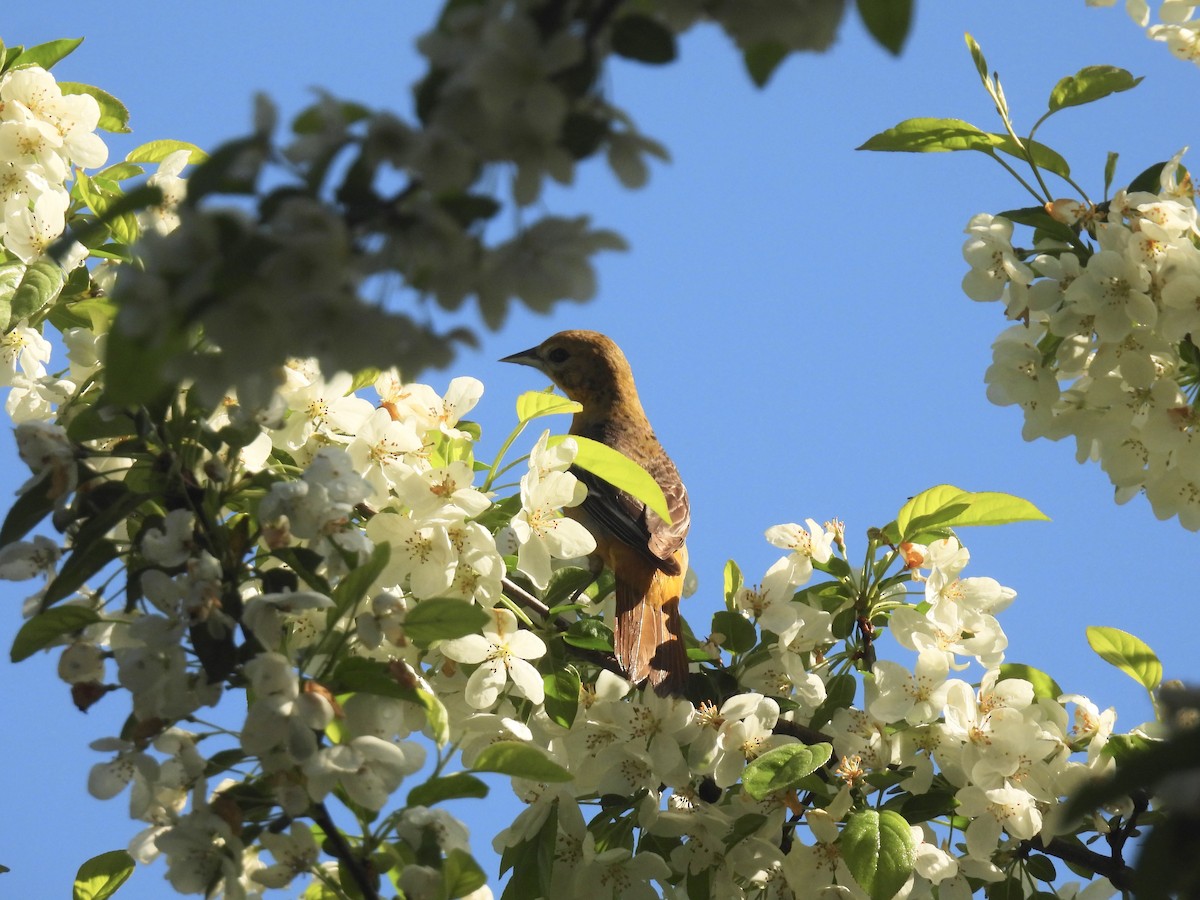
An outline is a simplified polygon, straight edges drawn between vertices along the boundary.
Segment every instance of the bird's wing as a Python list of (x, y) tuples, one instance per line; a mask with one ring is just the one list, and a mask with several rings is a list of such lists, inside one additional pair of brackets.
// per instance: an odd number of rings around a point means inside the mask
[(584, 511), (613, 538), (635, 549), (658, 568), (670, 574), (679, 574), (680, 567), (674, 556), (684, 542), (690, 523), (690, 509), (686, 490), (673, 464), (664, 453), (642, 463), (663, 491), (672, 520), (670, 525), (641, 501), (591, 473), (573, 466), (572, 471), (588, 488), (588, 494), (582, 506)]

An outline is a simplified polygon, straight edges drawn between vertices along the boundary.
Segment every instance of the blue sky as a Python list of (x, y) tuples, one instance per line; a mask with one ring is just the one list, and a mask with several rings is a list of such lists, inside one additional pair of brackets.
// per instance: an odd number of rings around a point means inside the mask
[[(600, 293), (592, 303), (563, 305), (551, 316), (519, 313), (448, 370), (424, 378), (441, 389), (456, 374), (477, 375), (488, 387), (476, 417), (484, 426), (484, 453), (494, 452), (512, 425), (514, 396), (546, 384), (536, 372), (495, 362), (565, 327), (594, 328), (615, 337), (631, 360), (649, 416), (688, 484), (694, 510), (689, 552), (701, 586), (683, 612), (702, 633), (720, 602), (721, 567), (732, 556), (754, 581), (777, 556), (761, 533), (775, 523), (841, 517), (853, 548), (865, 546), (864, 529), (888, 522), (907, 497), (937, 483), (1014, 493), (1035, 502), (1053, 521), (963, 532), (973, 560), (966, 574), (994, 576), (1019, 594), (1001, 620), (1010, 640), (1009, 658), (1046, 668), (1067, 689), (1119, 708), (1118, 729), (1128, 729), (1151, 716), (1143, 690), (1092, 654), (1083, 633), (1089, 623), (1134, 631), (1160, 653), (1168, 677), (1197, 677), (1183, 624), (1194, 608), (1197, 535), (1155, 518), (1141, 497), (1119, 508), (1100, 468), (1075, 464), (1073, 443), (1023, 442), (1018, 410), (989, 405), (982, 384), (992, 341), (1004, 325), (999, 304), (977, 305), (961, 294), (963, 227), (972, 214), (1026, 204), (1018, 184), (983, 156), (870, 154), (853, 150), (871, 135), (909, 116), (951, 116), (998, 127), (962, 40), (973, 32), (999, 73), (1017, 121), (1027, 127), (1039, 116), (1054, 82), (1088, 64), (1115, 64), (1147, 77), (1137, 90), (1055, 117), (1038, 135), (1069, 158), (1076, 179), (1099, 196), (1106, 152), (1119, 151), (1118, 183), (1191, 142), (1197, 71), (1144, 38), (1119, 9), (1089, 10), (1082, 1), (1010, 0), (1004, 3), (919, 4), (915, 33), (899, 61), (869, 42), (852, 13), (831, 53), (788, 60), (765, 91), (753, 89), (727, 39), (708, 27), (686, 36), (678, 64), (659, 69), (619, 64), (609, 77), (610, 96), (673, 153), (642, 191), (626, 192), (599, 163), (583, 170), (574, 189), (547, 191), (540, 206), (556, 213), (586, 212), (629, 239), (630, 252), (599, 257)], [(254, 91), (270, 93), (288, 115), (309, 101), (313, 87), (405, 113), (421, 63), (411, 44), (437, 12), (432, 2), (154, 4), (140, 0), (103, 13), (45, 14), (29, 4), (5, 11), (2, 38), (11, 45), (84, 34), (85, 45), (57, 69), (58, 77), (100, 85), (130, 106), (135, 134), (111, 139), (113, 159), (146, 140), (178, 137), (209, 148), (248, 129)], [(15, 870), (0, 880), (4, 896), (63, 896), (80, 861), (126, 843), (137, 830), (123, 798), (103, 803), (86, 795), (86, 772), (101, 757), (85, 745), (118, 731), (123, 712), (115, 701), (78, 714), (47, 655), (4, 668), (0, 712), (9, 723), (0, 780), (9, 820), (0, 861)], [(164, 896), (161, 867), (137, 874), (118, 896), (134, 900)], [(8, 614), (0, 618), (0, 642), (10, 646), (26, 585), (2, 585)], [(482, 854), (491, 842), (487, 801), (460, 808)], [(0, 495), (8, 496), (25, 479), (8, 440), (1, 439)]]

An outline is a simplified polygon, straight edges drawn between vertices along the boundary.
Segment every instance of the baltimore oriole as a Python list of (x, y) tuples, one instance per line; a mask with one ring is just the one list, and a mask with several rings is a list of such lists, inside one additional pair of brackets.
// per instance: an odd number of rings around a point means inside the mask
[(689, 498), (675, 466), (658, 441), (641, 405), (629, 364), (619, 347), (605, 335), (592, 331), (574, 330), (557, 333), (537, 346), (501, 360), (532, 366), (547, 374), (566, 395), (584, 407), (573, 418), (570, 433), (595, 440), (617, 450), (646, 469), (663, 491), (671, 518), (670, 524), (639, 500), (579, 467), (572, 470), (589, 489), (583, 504), (564, 511), (587, 526), (597, 545), (592, 561), (611, 568), (615, 581), (616, 608), (614, 645), (617, 661), (634, 684), (648, 679), (660, 694), (680, 694), (688, 668), (678, 608), (688, 558), (684, 542), (690, 523)]

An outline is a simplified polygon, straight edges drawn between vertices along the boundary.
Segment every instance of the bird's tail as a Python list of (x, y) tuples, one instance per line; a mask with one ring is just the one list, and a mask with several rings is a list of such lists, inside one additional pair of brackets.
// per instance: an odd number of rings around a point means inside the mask
[(659, 695), (678, 695), (682, 693), (688, 670), (688, 662), (682, 634), (679, 606), (683, 575), (670, 575), (657, 569), (648, 569), (644, 578), (618, 579), (616, 585), (615, 649), (618, 662), (634, 685), (647, 679)]

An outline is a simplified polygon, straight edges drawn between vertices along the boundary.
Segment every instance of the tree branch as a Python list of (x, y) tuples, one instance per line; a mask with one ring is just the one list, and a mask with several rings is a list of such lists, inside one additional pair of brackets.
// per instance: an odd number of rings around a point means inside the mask
[(1043, 843), (1040, 836), (1021, 842), (1021, 851), (1023, 856), (1030, 850), (1038, 850), (1067, 862), (1078, 865), (1108, 879), (1116, 889), (1123, 891), (1132, 890), (1134, 873), (1133, 868), (1125, 864), (1120, 855), (1108, 856), (1089, 849), (1081, 844), (1075, 844), (1058, 837), (1052, 838), (1048, 844)]
[(374, 880), (366, 867), (365, 860), (356, 855), (339, 828), (333, 821), (324, 803), (315, 803), (311, 809), (312, 818), (325, 834), (327, 842), (327, 849), (338, 861), (354, 882), (364, 900), (382, 900)]
[[(537, 615), (560, 632), (566, 632), (572, 623), (560, 616), (551, 617), (549, 608), (541, 601), (505, 576), (502, 580), (502, 592), (510, 600)], [(572, 653), (609, 671), (625, 677), (625, 673), (617, 662), (613, 654), (571, 646)]]

